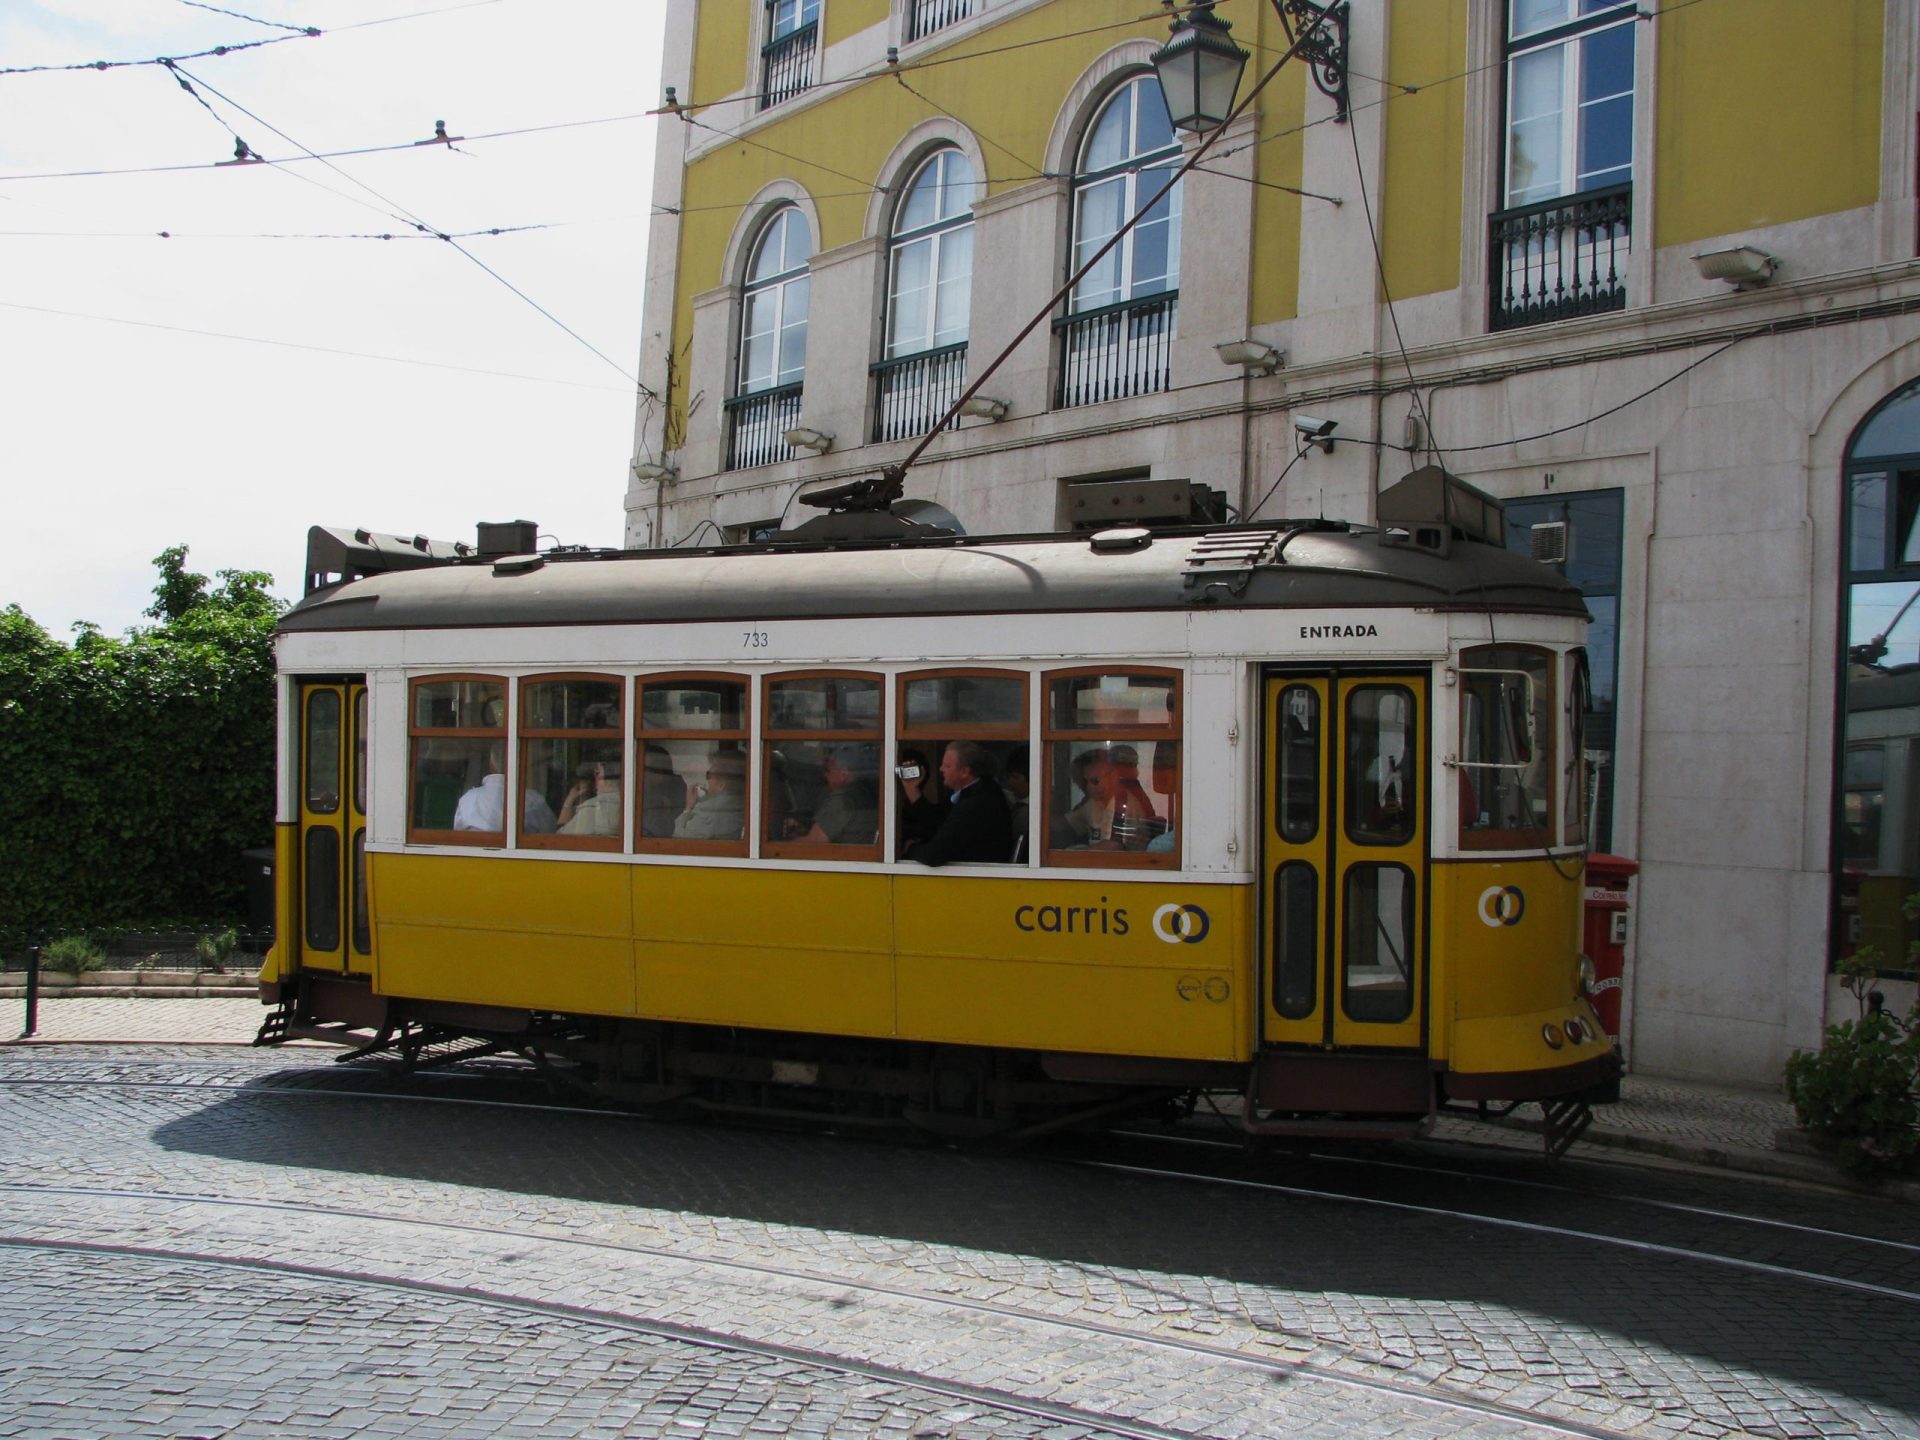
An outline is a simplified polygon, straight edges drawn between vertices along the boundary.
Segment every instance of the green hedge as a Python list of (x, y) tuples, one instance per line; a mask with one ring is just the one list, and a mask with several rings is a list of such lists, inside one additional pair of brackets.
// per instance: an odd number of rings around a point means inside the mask
[(15, 604), (0, 612), (0, 877), (0, 932), (52, 933), (105, 927), (242, 920), (245, 875), (241, 850), (272, 843), (275, 706), (271, 636), (281, 605), (267, 590), (272, 577), (259, 572), (221, 571), (218, 584), (184, 570), (185, 546), (155, 557), (161, 574), (149, 616), (157, 622), (115, 638), (83, 625), (71, 647), (53, 638)]

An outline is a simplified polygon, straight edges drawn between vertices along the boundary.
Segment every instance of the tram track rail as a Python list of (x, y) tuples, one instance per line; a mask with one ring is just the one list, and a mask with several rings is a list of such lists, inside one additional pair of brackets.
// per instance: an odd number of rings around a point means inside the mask
[[(1549, 1224), (1466, 1207), (1428, 1204), (1361, 1193), (1351, 1189), (1224, 1174), (1213, 1168), (1145, 1164), (1063, 1155), (1058, 1163), (1164, 1181), (1232, 1187), (1294, 1198), (1394, 1211), (1734, 1270), (1780, 1282), (1813, 1285), (1910, 1305), (1920, 1305), (1920, 1285), (1888, 1284), (1698, 1248), (1566, 1225)], [(229, 1095), (237, 1098), (387, 1101), (396, 1103), (482, 1108), (655, 1124), (654, 1117), (621, 1108), (478, 1096), (428, 1095), (392, 1086), (393, 1076), (371, 1070), (345, 1071), (316, 1066), (301, 1071), (319, 1083), (220, 1082), (0, 1075), (0, 1088), (75, 1087)], [(1527, 1190), (1742, 1225), (1920, 1258), (1920, 1244), (1711, 1207), (1586, 1190), (1554, 1182), (1519, 1179), (1368, 1157), (1309, 1152), (1309, 1160), (1361, 1169), (1402, 1170), (1429, 1177), (1440, 1174), (1477, 1185)], [(1239, 1157), (1244, 1149), (1228, 1142), (1192, 1136), (1111, 1132), (1116, 1139), (1171, 1148), (1201, 1149)], [(434, 1072), (432, 1083), (474, 1086), (505, 1076), (530, 1081), (532, 1072), (503, 1064), (485, 1075)], [(329, 1088), (326, 1082), (352, 1076), (363, 1082), (354, 1088)]]
[[(1298, 1380), (1305, 1379), (1429, 1410), (1510, 1423), (1532, 1433), (1596, 1440), (1624, 1440), (1630, 1432), (1536, 1413), (1514, 1406), (1384, 1377), (1360, 1375), (1322, 1364), (1259, 1354), (1245, 1349), (990, 1301), (734, 1258), (694, 1257), (673, 1248), (550, 1234), (536, 1230), (391, 1216), (342, 1206), (165, 1191), (3, 1183), (0, 1194), (149, 1202), (327, 1217), (497, 1240), (591, 1250), (848, 1291), (1126, 1343)], [(542, 1300), (485, 1287), (419, 1280), (363, 1270), (167, 1247), (42, 1237), (0, 1232), (0, 1249), (51, 1251), (211, 1265), (228, 1269), (436, 1295), (739, 1353), (786, 1360), (1109, 1433), (1151, 1440), (1197, 1440), (1202, 1433), (1152, 1425), (903, 1368), (856, 1360), (820, 1347), (791, 1346), (606, 1308)]]

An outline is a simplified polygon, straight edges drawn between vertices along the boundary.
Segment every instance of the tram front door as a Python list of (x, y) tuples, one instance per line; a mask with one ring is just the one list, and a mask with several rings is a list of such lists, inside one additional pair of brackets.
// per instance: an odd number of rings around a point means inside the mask
[(1262, 1037), (1264, 1049), (1293, 1051), (1309, 1070), (1332, 1052), (1404, 1058), (1405, 1090), (1419, 1096), (1425, 1083), (1418, 1060), (1425, 1041), (1428, 784), (1425, 769), (1428, 674), (1322, 669), (1268, 672), (1263, 681), (1264, 794), (1263, 798)]
[(294, 890), (301, 967), (339, 972), (370, 972), (372, 950), (367, 892), (365, 847), (367, 790), (366, 744), (367, 693), (363, 680), (301, 681), (297, 690), (300, 713), (298, 880)]

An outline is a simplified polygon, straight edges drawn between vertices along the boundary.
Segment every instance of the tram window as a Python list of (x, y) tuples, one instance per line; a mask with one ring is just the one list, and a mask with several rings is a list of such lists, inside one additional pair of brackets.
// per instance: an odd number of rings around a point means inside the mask
[[(1031, 751), (1028, 712), (1028, 678), (1024, 673), (971, 670), (905, 674), (900, 681), (897, 761), (919, 763), (924, 769), (922, 798), (936, 807), (946, 799), (939, 776), (940, 760), (949, 744), (963, 739), (977, 744), (990, 760), (991, 778), (1006, 794), (1010, 811), (1007, 863), (1025, 863), (1029, 856)], [(908, 841), (932, 833), (925, 823), (916, 832), (903, 819), (898, 840), (902, 854)], [(906, 812), (904, 793), (897, 779), (891, 788), (903, 817)], [(938, 810), (920, 810), (918, 818), (928, 822)]]
[(336, 951), (340, 944), (340, 849), (338, 832), (330, 826), (316, 824), (306, 831), (303, 872), (305, 945), (314, 952)]
[(763, 732), (763, 855), (823, 859), (879, 859), (882, 740), (881, 727), (881, 683), (876, 677), (834, 674), (809, 674), (770, 679), (766, 686), (766, 721)]
[(1361, 1022), (1388, 1023), (1407, 1019), (1413, 1008), (1414, 883), (1410, 870), (1398, 864), (1364, 864), (1351, 865), (1346, 875), (1344, 905), (1344, 942), (1342, 946), (1342, 1007), (1347, 1017)]
[(1545, 846), (1553, 838), (1554, 737), (1548, 698), (1554, 695), (1552, 657), (1544, 651), (1522, 646), (1484, 646), (1463, 652), (1461, 667), (1460, 755), (1461, 785), (1461, 844), (1467, 848), (1507, 848)]
[(1046, 817), (1049, 862), (1070, 865), (1126, 865), (1171, 867), (1176, 864), (1180, 789), (1179, 674), (1165, 671), (1080, 671), (1050, 674), (1043, 737), (1047, 762)]
[(1591, 783), (1585, 736), (1586, 716), (1592, 708), (1591, 688), (1587, 652), (1582, 647), (1569, 652), (1566, 665), (1567, 679), (1563, 716), (1569, 752), (1564, 766), (1565, 782), (1562, 803), (1563, 844), (1578, 846), (1586, 843)]
[(1312, 842), (1319, 830), (1321, 810), (1320, 742), (1322, 738), (1319, 695), (1307, 685), (1290, 685), (1283, 690), (1278, 700), (1278, 738), (1275, 785), (1280, 835), (1289, 845)]
[(1345, 728), (1346, 774), (1344, 784), (1345, 831), (1350, 841), (1372, 845), (1403, 845), (1415, 836), (1419, 793), (1417, 729), (1413, 697), (1403, 686), (1363, 685), (1349, 691)]
[(371, 942), (365, 844), (366, 832), (364, 826), (355, 830), (353, 838), (352, 931), (353, 946), (356, 953), (363, 956), (371, 954)]
[(413, 681), (410, 699), (409, 842), (499, 847), (505, 840), (506, 681), (492, 676), (435, 676)]
[(355, 812), (363, 817), (367, 813), (368, 694), (364, 688), (356, 693), (353, 738), (353, 791)]
[(339, 807), (339, 774), (341, 751), (341, 706), (338, 692), (331, 689), (316, 689), (308, 692), (304, 749), (305, 761), (305, 805), (314, 814), (333, 814)]
[(1282, 1017), (1295, 1020), (1309, 1017), (1318, 1005), (1319, 939), (1318, 911), (1320, 890), (1317, 869), (1310, 864), (1294, 861), (1279, 866), (1273, 887), (1275, 914), (1271, 929), (1274, 947), (1271, 984), (1273, 1009)]
[(693, 674), (644, 676), (638, 680), (636, 770), (638, 824), (633, 844), (640, 851), (746, 855), (748, 710), (746, 682), (738, 677)]
[(531, 848), (619, 851), (624, 838), (623, 719), (624, 682), (611, 677), (571, 675), (529, 678), (521, 682), (520, 771), (523, 794), (518, 843)]

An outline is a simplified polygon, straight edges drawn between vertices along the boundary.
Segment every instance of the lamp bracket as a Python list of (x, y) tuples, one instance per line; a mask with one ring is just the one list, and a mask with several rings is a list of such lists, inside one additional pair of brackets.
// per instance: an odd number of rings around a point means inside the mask
[[(1308, 62), (1316, 88), (1335, 102), (1335, 123), (1347, 123), (1350, 100), (1348, 78), (1349, 4), (1344, 0), (1322, 5), (1310, 0), (1272, 0), (1290, 42), (1298, 45), (1297, 56)], [(1303, 43), (1299, 37), (1305, 33), (1308, 37)]]

